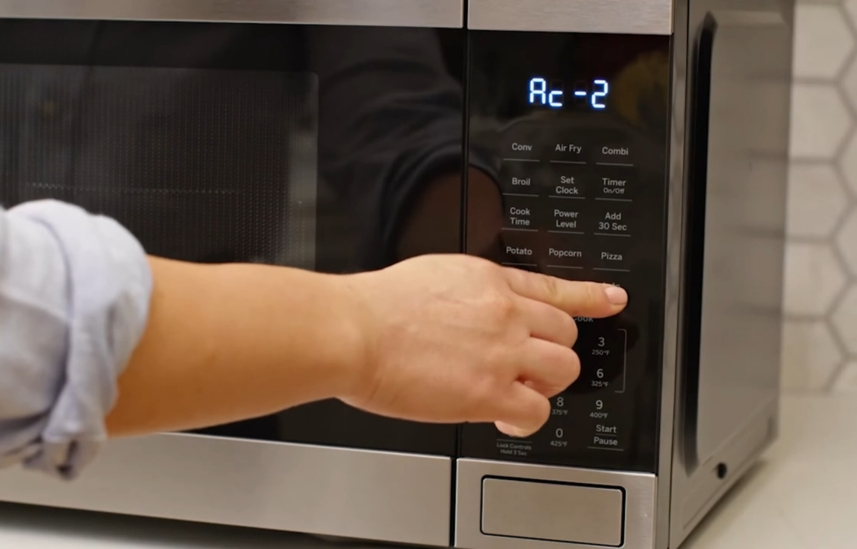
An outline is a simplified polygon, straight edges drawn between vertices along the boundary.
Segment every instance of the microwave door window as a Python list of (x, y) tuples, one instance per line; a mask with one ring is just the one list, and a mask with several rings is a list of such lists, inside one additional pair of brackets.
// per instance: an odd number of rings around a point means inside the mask
[(149, 253), (169, 258), (208, 263), (241, 261), (313, 267), (314, 263), (314, 199), (316, 171), (313, 144), (317, 130), (317, 82), (312, 74), (184, 68), (145, 67), (4, 65), (0, 74), (0, 90), (12, 112), (4, 113), (4, 120), (14, 121), (2, 131), (8, 155), (2, 166), (2, 180), (15, 182), (19, 201), (57, 198), (118, 219), (136, 235)]
[[(382, 268), (402, 258), (424, 252), (458, 252), (462, 154), (464, 35), (458, 30), (318, 26), (4, 20), (0, 26), (0, 200), (7, 207), (23, 201), (56, 198), (115, 218), (129, 228), (151, 254), (194, 262), (254, 262), (340, 273)], [(334, 401), (299, 407), (278, 415), (207, 430), (208, 434), (453, 455), (455, 446), (454, 426), (415, 425), (367, 415)]]

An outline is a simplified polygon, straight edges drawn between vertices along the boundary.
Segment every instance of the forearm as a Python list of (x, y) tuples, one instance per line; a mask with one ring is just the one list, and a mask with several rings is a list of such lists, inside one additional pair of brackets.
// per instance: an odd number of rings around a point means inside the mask
[(147, 328), (119, 382), (119, 397), (106, 422), (111, 437), (192, 429), (270, 414), (302, 403), (349, 394), (364, 362), (359, 338), (346, 289), (334, 275), (324, 275), (292, 269), (254, 265), (198, 265), (151, 258), (154, 285)]

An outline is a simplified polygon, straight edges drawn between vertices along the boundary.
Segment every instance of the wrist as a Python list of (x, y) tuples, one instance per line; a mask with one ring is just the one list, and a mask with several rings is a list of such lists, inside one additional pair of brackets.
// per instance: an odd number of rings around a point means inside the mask
[(364, 400), (371, 393), (375, 378), (375, 342), (377, 338), (374, 334), (378, 323), (372, 316), (372, 309), (360, 289), (366, 274), (334, 275), (329, 279), (335, 288), (332, 293), (336, 296), (333, 322), (335, 335), (332, 342), (337, 380), (335, 384), (335, 398), (351, 402)]

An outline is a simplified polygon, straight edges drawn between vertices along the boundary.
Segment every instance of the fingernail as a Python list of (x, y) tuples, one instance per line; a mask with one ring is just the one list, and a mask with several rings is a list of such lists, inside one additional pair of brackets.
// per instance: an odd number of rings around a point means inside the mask
[(617, 305), (623, 305), (628, 302), (628, 297), (626, 291), (620, 287), (612, 285), (607, 285), (605, 289), (605, 293), (608, 299), (612, 304)]

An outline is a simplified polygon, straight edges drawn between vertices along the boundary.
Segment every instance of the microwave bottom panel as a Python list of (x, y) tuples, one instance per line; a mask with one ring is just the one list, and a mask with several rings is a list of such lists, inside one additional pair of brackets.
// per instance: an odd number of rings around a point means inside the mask
[(619, 546), (625, 549), (677, 549), (703, 518), (748, 471), (776, 436), (777, 400), (769, 402), (708, 461), (702, 464), (692, 479), (673, 490), (653, 474), (417, 455), (282, 443), (245, 441), (181, 434), (112, 441), (82, 477), (70, 483), (18, 469), (4, 471), (0, 478), (0, 501), (112, 513), (275, 530), (357, 540), (466, 549), (590, 549)]
[(69, 483), (17, 468), (0, 473), (0, 501), (226, 525), (429, 546), (449, 546), (453, 465), (452, 458), (295, 444), (251, 441), (183, 434), (168, 434), (111, 441), (81, 477)]

